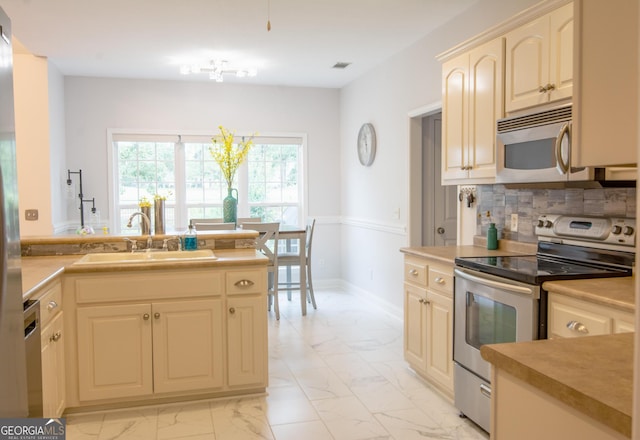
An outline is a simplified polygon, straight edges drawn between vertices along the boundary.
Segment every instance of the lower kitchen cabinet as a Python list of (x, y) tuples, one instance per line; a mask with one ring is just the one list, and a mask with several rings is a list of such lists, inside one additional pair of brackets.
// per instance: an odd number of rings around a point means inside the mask
[(405, 256), (404, 293), (404, 353), (405, 359), (415, 371), (450, 397), (453, 397), (453, 267), (442, 263), (413, 256)]
[[(65, 276), (65, 300), (71, 317), (65, 324), (69, 337), (66, 355), (68, 403), (70, 408), (92, 405), (106, 405), (179, 398), (183, 396), (214, 396), (265, 391), (268, 377), (266, 291), (266, 265), (226, 270), (211, 268), (132, 271), (128, 272), (70, 273)], [(229, 280), (236, 282), (228, 289)]]
[(62, 309), (62, 284), (60, 279), (55, 279), (31, 296), (40, 300), (41, 352), (42, 384), (42, 417), (49, 418), (56, 418), (61, 417), (66, 405), (65, 378), (65, 344), (64, 315)]
[(65, 409), (65, 376), (64, 372), (65, 368), (65, 358), (63, 318), (63, 312), (59, 312), (42, 331), (41, 336), (41, 354), (43, 385), (43, 418), (57, 418), (61, 417)]
[(223, 371), (221, 299), (190, 300), (143, 304), (102, 305), (78, 309), (78, 360), (80, 365), (79, 390), (80, 400), (95, 400), (179, 391), (219, 388), (223, 386)]
[(549, 318), (549, 338), (561, 337), (566, 338), (587, 336), (604, 335), (635, 331), (634, 314), (630, 312), (626, 312), (610, 307), (592, 302), (554, 293), (549, 291)]

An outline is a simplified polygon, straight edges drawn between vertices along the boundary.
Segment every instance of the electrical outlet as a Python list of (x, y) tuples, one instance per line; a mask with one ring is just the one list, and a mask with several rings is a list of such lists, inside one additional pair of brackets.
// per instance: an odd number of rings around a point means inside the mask
[(38, 210), (36, 209), (29, 209), (25, 210), (25, 220), (30, 221), (37, 221), (38, 219)]
[(517, 213), (513, 213), (512, 215), (511, 213), (511, 224), (510, 228), (511, 232), (517, 232), (518, 230), (518, 215)]

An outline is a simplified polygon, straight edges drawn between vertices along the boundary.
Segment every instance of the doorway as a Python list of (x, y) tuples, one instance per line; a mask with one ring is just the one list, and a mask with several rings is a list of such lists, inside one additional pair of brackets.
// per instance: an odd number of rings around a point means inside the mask
[(422, 246), (443, 246), (456, 245), (457, 241), (457, 187), (453, 185), (442, 186), (441, 181), (441, 128), (442, 114), (438, 112), (422, 117), (422, 174)]

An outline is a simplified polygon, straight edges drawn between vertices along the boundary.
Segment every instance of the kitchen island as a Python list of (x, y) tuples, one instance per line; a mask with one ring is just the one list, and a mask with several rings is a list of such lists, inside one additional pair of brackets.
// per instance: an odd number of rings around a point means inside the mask
[[(55, 310), (55, 331), (51, 339), (53, 365), (43, 365), (44, 388), (53, 391), (47, 416), (59, 417), (62, 413), (94, 409), (264, 392), (267, 386), (268, 368), (266, 317), (266, 258), (252, 247), (254, 232), (236, 232), (199, 236), (200, 244), (208, 244), (215, 249), (215, 258), (77, 264), (85, 253), (110, 252), (126, 253), (122, 237), (94, 237), (86, 241), (81, 237), (33, 239), (27, 245), (29, 251), (50, 256), (22, 256), (23, 294), (24, 299), (43, 299), (40, 311)], [(63, 250), (74, 250), (74, 255), (64, 254)], [(65, 380), (50, 383), (56, 376)]]

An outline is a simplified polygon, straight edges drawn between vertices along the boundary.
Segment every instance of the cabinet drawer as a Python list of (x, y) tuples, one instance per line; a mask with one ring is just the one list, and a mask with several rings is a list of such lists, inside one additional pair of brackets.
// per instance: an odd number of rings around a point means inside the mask
[(41, 326), (44, 327), (58, 312), (62, 310), (62, 286), (60, 281), (57, 281), (47, 288), (40, 297), (40, 314)]
[(404, 281), (408, 282), (421, 287), (427, 287), (427, 273), (428, 267), (426, 263), (422, 261), (414, 259), (406, 259), (404, 266)]
[(428, 272), (428, 287), (431, 289), (436, 290), (449, 295), (453, 295), (453, 276), (451, 270), (447, 270), (443, 268), (430, 266)]
[(226, 275), (226, 294), (231, 295), (265, 293), (266, 295), (267, 285), (267, 270), (265, 269), (234, 271), (228, 271)]
[(567, 338), (574, 337), (600, 335), (612, 334), (612, 319), (606, 315), (582, 309), (571, 305), (566, 305), (561, 303), (553, 302), (550, 305), (550, 318), (551, 336), (558, 336)]

